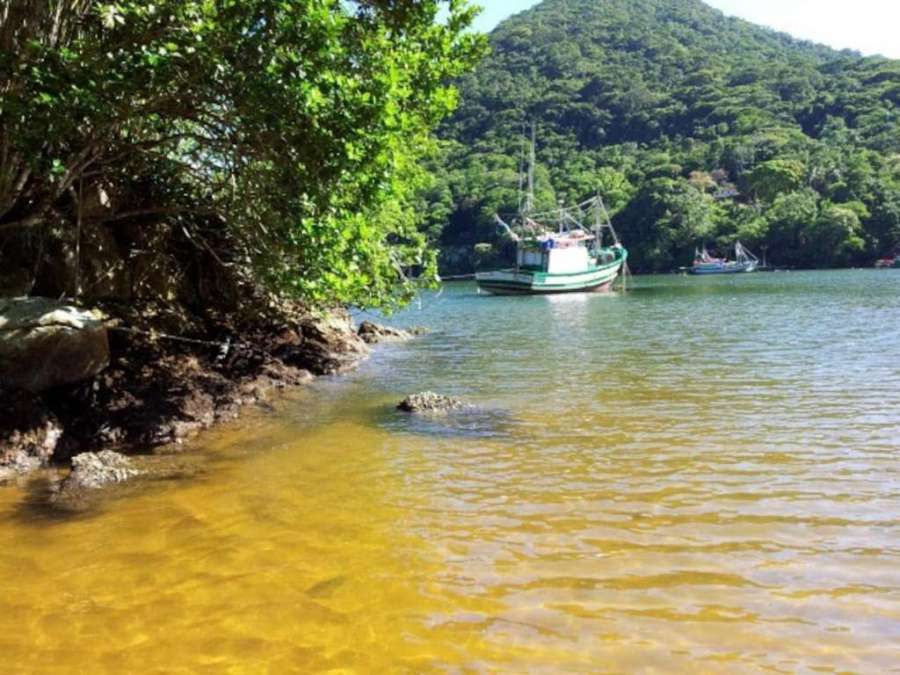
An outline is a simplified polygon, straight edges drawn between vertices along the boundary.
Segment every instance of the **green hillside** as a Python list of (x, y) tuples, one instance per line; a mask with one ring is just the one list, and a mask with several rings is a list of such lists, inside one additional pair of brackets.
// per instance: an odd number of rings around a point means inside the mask
[(831, 50), (728, 17), (697, 0), (549, 0), (502, 23), (490, 36), (492, 52), (477, 71), (460, 82), (460, 109), (443, 127), (444, 152), (433, 164), (435, 179), (425, 195), (428, 233), (445, 248), (473, 246), (477, 242), (496, 242), (492, 213), (516, 211), (523, 129), (533, 121), (537, 128), (537, 183), (539, 207), (551, 207), (561, 200), (572, 202), (602, 191), (638, 270), (665, 270), (689, 262), (696, 245), (725, 248), (738, 238), (752, 249), (765, 250), (774, 264), (807, 267), (865, 264), (900, 245), (900, 62)]

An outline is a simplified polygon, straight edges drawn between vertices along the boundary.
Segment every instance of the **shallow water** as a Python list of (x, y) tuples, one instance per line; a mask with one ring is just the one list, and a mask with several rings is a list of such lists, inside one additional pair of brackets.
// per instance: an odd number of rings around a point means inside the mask
[[(195, 479), (135, 485), (83, 515), (56, 517), (36, 505), (38, 489), (0, 488), (0, 671), (19, 672), (634, 672), (899, 672), (900, 631), (900, 272), (848, 271), (695, 279), (664, 277), (641, 279), (629, 294), (500, 299), (476, 294), (469, 284), (450, 285), (393, 321), (433, 328), (432, 335), (406, 345), (383, 347), (358, 373), (320, 383), (201, 438), (190, 451), (202, 469)], [(431, 388), (479, 404), (476, 413), (415, 420), (393, 412), (392, 405), (407, 392)]]

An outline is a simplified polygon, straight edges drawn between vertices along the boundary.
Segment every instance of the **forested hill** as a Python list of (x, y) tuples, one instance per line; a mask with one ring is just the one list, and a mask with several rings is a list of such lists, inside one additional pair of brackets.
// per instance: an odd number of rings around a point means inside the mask
[(537, 182), (539, 207), (583, 199), (601, 190), (614, 214), (614, 220), (639, 270), (664, 270), (689, 262), (696, 245), (725, 248), (737, 239), (756, 249), (766, 249), (774, 264), (810, 267), (869, 263), (877, 255), (891, 252), (900, 241), (900, 62), (831, 50), (729, 17), (697, 0), (549, 0), (504, 22), (489, 36), (493, 51), (476, 72), (461, 81), (461, 105), (442, 130), (448, 145), (435, 167), (436, 180), (427, 194), (428, 232), (445, 246), (497, 241), (491, 214), (516, 211), (523, 129), (533, 121), (537, 128)]

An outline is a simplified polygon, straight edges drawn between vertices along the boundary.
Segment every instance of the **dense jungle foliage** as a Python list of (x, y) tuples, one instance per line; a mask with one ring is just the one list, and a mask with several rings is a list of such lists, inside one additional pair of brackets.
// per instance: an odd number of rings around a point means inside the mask
[(559, 199), (571, 203), (602, 192), (636, 270), (659, 271), (690, 263), (695, 247), (705, 244), (723, 252), (737, 239), (781, 266), (818, 267), (863, 264), (900, 246), (900, 62), (827, 49), (726, 16), (697, 0), (548, 0), (505, 21), (489, 36), (493, 54), (461, 82), (461, 107), (441, 131), (446, 143), (433, 165), (435, 177), (422, 201), (428, 235), (446, 248), (498, 241), (493, 212), (516, 213), (523, 132), (533, 121), (537, 128), (537, 207), (553, 208)]
[[(381, 307), (410, 297), (403, 270), (432, 266), (411, 200), (423, 179), (418, 159), (431, 143), (429, 132), (457, 103), (452, 83), (482, 54), (484, 38), (467, 31), (475, 12), (462, 0), (77, 0), (18, 0), (0, 3), (0, 270), (9, 291), (127, 299), (136, 287), (135, 270), (166, 271), (174, 280), (200, 259), (184, 251), (194, 250), (251, 283), (316, 304), (342, 302)], [(150, 290), (158, 295), (177, 292), (158, 282)]]

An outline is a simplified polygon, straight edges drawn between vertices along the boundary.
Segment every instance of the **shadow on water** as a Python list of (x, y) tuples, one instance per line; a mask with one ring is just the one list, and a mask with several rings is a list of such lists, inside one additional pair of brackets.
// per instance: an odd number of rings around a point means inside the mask
[(108, 486), (101, 489), (81, 490), (76, 494), (64, 494), (60, 489), (61, 483), (59, 479), (42, 477), (30, 480), (25, 487), (22, 498), (16, 505), (11, 514), (12, 519), (23, 525), (48, 526), (95, 519), (106, 513), (115, 503), (134, 495), (137, 491), (146, 489), (148, 483), (136, 480), (132, 482)]
[(392, 433), (404, 433), (422, 436), (453, 438), (507, 439), (512, 437), (519, 422), (512, 414), (504, 410), (474, 407), (445, 412), (411, 414), (397, 410), (392, 407), (382, 407), (375, 410), (372, 421), (375, 425)]
[(87, 510), (80, 511), (69, 509), (58, 508), (53, 501), (54, 497), (58, 492), (59, 480), (42, 476), (28, 481), (23, 492), (23, 498), (17, 503), (11, 517), (16, 521), (23, 524), (45, 524), (61, 523), (98, 514), (99, 509), (92, 514)]
[(77, 520), (87, 520), (101, 516), (111, 507), (140, 493), (169, 484), (188, 481), (194, 483), (211, 479), (209, 460), (200, 455), (132, 456), (144, 460), (139, 466), (144, 473), (124, 482), (107, 485), (97, 489), (83, 488), (64, 490), (62, 477), (55, 473), (37, 477), (28, 481), (24, 487), (23, 498), (16, 505), (12, 513), (12, 518), (22, 524), (46, 525), (67, 523)]

